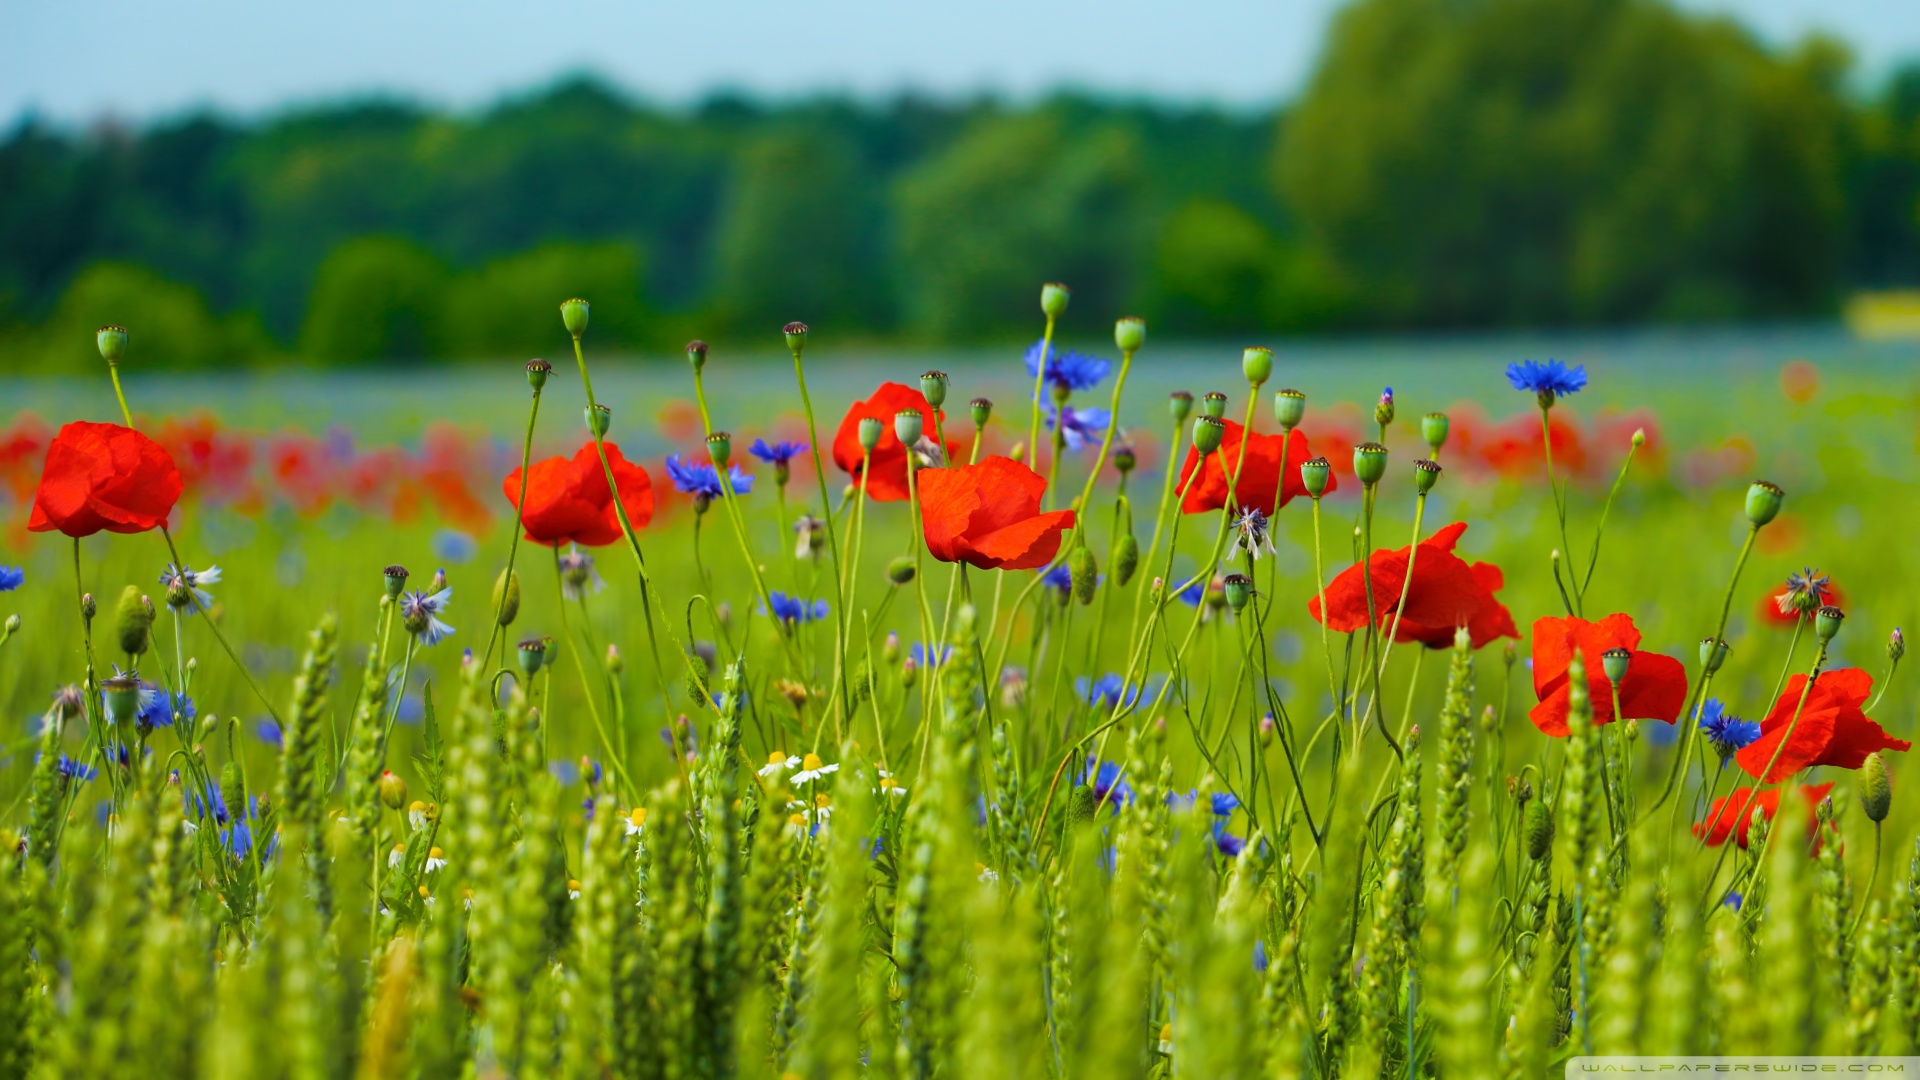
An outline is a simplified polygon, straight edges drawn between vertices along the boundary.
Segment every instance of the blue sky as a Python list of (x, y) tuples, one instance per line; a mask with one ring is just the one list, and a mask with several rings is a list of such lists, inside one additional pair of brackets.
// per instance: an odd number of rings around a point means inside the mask
[[(497, 0), (322, 0), (316, 3), (222, 0), (62, 0), (56, 3), (9, 0), (0, 6), (0, 123), (30, 110), (65, 123), (107, 115), (136, 121), (204, 104), (247, 115), (357, 93), (396, 92), (440, 104), (468, 108), (577, 70), (594, 70), (651, 99), (679, 103), (724, 86), (775, 96), (835, 89), (881, 95), (909, 87), (948, 96), (988, 90), (1021, 98), (1063, 86), (1255, 107), (1290, 96), (1306, 79), (1336, 0), (1080, 0), (1055, 4), (1028, 0), (723, 0), (563, 0), (538, 5)], [(1920, 57), (1920, 0), (1681, 0), (1687, 7), (1733, 13), (1772, 41), (1788, 41), (1818, 27), (1849, 41), (1871, 79), (1903, 57)]]

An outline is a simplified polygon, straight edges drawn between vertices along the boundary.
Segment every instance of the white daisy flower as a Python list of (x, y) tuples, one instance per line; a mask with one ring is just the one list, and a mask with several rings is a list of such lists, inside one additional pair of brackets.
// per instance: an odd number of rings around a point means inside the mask
[(430, 848), (424, 867), (426, 872), (435, 872), (445, 867), (448, 864), (443, 851), (438, 845)]
[(809, 752), (802, 761), (802, 769), (793, 776), (793, 782), (797, 784), (809, 783), (839, 770), (839, 763), (825, 764), (817, 754)]
[(642, 833), (648, 810), (643, 807), (637, 807), (624, 816), (625, 834), (630, 836)]
[(389, 868), (398, 868), (404, 860), (405, 854), (405, 844), (396, 844), (391, 850), (387, 861)]
[(768, 762), (757, 771), (759, 776), (763, 778), (774, 776), (783, 771), (790, 770), (797, 768), (802, 764), (802, 759), (794, 756), (789, 756), (783, 751), (776, 750), (770, 753)]

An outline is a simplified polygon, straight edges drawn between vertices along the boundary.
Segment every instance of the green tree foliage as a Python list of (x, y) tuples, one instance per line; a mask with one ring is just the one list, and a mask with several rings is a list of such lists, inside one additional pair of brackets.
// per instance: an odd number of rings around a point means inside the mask
[(448, 275), (443, 263), (411, 241), (392, 236), (373, 236), (345, 242), (328, 255), (318, 270), (300, 340), (301, 352), (318, 361), (332, 363), (361, 363), (379, 360), (416, 360), (436, 354), (445, 336), (444, 311), (447, 300)]
[(1831, 300), (1843, 247), (1837, 138), (1845, 116), (1834, 86), (1839, 67), (1830, 47), (1814, 42), (1791, 57), (1773, 57), (1729, 21), (1692, 19), (1652, 0), (1360, 0), (1339, 15), (1320, 69), (1289, 121), (1276, 166), (1281, 188), (1313, 237), (1353, 274), (1376, 320), (1431, 325), (1778, 315), (1816, 310)]
[(148, 268), (120, 262), (100, 262), (87, 267), (73, 280), (44, 326), (21, 348), (28, 360), (24, 367), (51, 372), (71, 373), (96, 370), (102, 361), (93, 343), (95, 331), (104, 324), (117, 323), (138, 328), (134, 346), (142, 362), (177, 370), (242, 366), (275, 352), (259, 323), (243, 314), (220, 318), (211, 312), (203, 295), (190, 286), (163, 278)]
[(630, 347), (641, 342), (646, 331), (646, 312), (642, 291), (645, 262), (633, 243), (579, 244), (556, 242), (487, 263), (471, 273), (456, 276), (447, 286), (438, 324), (437, 345), (441, 355), (463, 358), (537, 356), (564, 348), (564, 333), (556, 313), (559, 300), (579, 295), (593, 303), (595, 340), (612, 347)]

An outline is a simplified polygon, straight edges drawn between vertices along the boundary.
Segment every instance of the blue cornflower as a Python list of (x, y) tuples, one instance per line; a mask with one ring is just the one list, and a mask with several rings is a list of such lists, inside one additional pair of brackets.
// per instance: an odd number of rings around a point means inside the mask
[(255, 722), (254, 729), (255, 735), (265, 743), (277, 749), (283, 748), (283, 733), (279, 725), (271, 719), (260, 719)]
[(1189, 606), (1199, 606), (1204, 599), (1206, 587), (1205, 583), (1197, 581), (1178, 594), (1178, 599)]
[[(1111, 371), (1111, 362), (1102, 358), (1056, 347), (1047, 349), (1045, 379), (1058, 390), (1088, 390), (1096, 386)], [(1044, 340), (1035, 343), (1025, 354), (1025, 366), (1030, 377), (1039, 375)]]
[(1045, 423), (1048, 430), (1053, 430), (1058, 422), (1064, 443), (1068, 449), (1077, 451), (1090, 446), (1098, 446), (1103, 439), (1111, 416), (1108, 410), (1096, 408), (1078, 409), (1066, 405), (1050, 406), (1046, 414)]
[[(235, 821), (221, 828), (218, 833), (221, 845), (236, 859), (246, 858), (251, 854), (254, 842), (254, 823), (259, 822), (258, 797), (249, 799), (244, 820)], [(266, 842), (261, 856), (269, 861), (277, 854), (279, 838), (276, 831)]]
[(24, 582), (25, 578), (24, 569), (20, 567), (14, 567), (0, 566), (0, 592), (12, 591), (20, 587)]
[(1136, 703), (1141, 695), (1138, 687), (1128, 687), (1122, 677), (1113, 673), (1107, 673), (1093, 681), (1083, 676), (1075, 680), (1076, 693), (1090, 705), (1106, 707), (1110, 709), (1121, 705), (1130, 706)]
[(548, 761), (548, 772), (563, 786), (571, 786), (580, 780), (580, 768), (578, 763), (570, 759), (562, 759)]
[[(690, 761), (697, 759), (698, 749), (698, 740), (694, 728), (689, 724), (679, 732), (679, 740), (686, 759)], [(661, 727), (658, 732), (660, 739), (670, 752), (674, 749), (675, 735), (671, 728)]]
[(1505, 374), (1514, 389), (1533, 392), (1546, 404), (1551, 404), (1553, 398), (1578, 392), (1587, 385), (1587, 377), (1583, 366), (1567, 367), (1558, 360), (1537, 361), (1528, 360), (1509, 364)]
[[(678, 455), (669, 455), (664, 465), (676, 489), (684, 493), (713, 499), (720, 498), (723, 493), (717, 471), (711, 462), (682, 462)], [(753, 478), (741, 470), (737, 464), (729, 463), (728, 473), (734, 492), (743, 495), (750, 492)]]
[(748, 449), (752, 455), (766, 463), (778, 466), (787, 464), (793, 458), (809, 449), (809, 443), (794, 441), (781, 441), (770, 445), (762, 439), (756, 439)]
[(141, 687), (137, 723), (147, 728), (168, 727), (172, 725), (177, 714), (188, 720), (194, 719), (197, 714), (195, 705), (191, 698), (184, 695), (174, 695), (164, 688), (151, 682), (144, 682)]
[(1269, 959), (1265, 949), (1263, 941), (1256, 940), (1253, 952), (1253, 969), (1258, 974), (1264, 974), (1269, 966)]
[(61, 753), (56, 762), (55, 767), (57, 773), (69, 781), (75, 780), (84, 781), (95, 779), (98, 771), (93, 767)]
[(222, 582), (222, 570), (217, 566), (211, 566), (204, 570), (196, 571), (190, 568), (180, 569), (170, 562), (158, 579), (167, 589), (166, 602), (176, 610), (192, 606), (188, 596), (189, 591), (201, 610), (210, 609), (216, 598), (200, 586)]
[(770, 596), (773, 617), (780, 623), (793, 624), (816, 621), (826, 618), (829, 612), (829, 604), (823, 599), (810, 602), (803, 598), (786, 594), (779, 591), (771, 591)]
[(1722, 901), (1723, 905), (1736, 912), (1740, 910), (1744, 902), (1744, 898), (1742, 894), (1731, 890)]
[(1080, 782), (1092, 788), (1096, 801), (1109, 803), (1117, 806), (1129, 804), (1134, 796), (1133, 790), (1125, 778), (1122, 767), (1118, 763), (1101, 761), (1090, 753)]
[(400, 608), (404, 627), (424, 645), (432, 646), (449, 637), (456, 629), (440, 619), (439, 615), (449, 606), (452, 589), (446, 586), (431, 594), (416, 590), (407, 592), (403, 595)]
[(924, 646), (920, 643), (913, 643), (910, 647), (910, 655), (916, 666), (923, 668), (943, 664), (950, 658), (952, 651), (951, 646), (940, 646), (936, 652), (931, 646)]
[(444, 528), (437, 531), (431, 539), (431, 547), (436, 556), (441, 560), (458, 564), (470, 561), (478, 553), (478, 541), (466, 532), (449, 528)]
[[(199, 820), (209, 820), (217, 826), (225, 826), (229, 821), (229, 811), (218, 784), (210, 784), (206, 797), (190, 786), (186, 787), (184, 815), (190, 829), (197, 829)], [(178, 778), (177, 770), (173, 775)]]
[(1727, 712), (1724, 704), (1718, 698), (1709, 698), (1704, 704), (1701, 711), (1700, 728), (1723, 762), (1735, 753), (1758, 739), (1762, 733), (1760, 724), (1742, 719)]
[(1045, 587), (1056, 589), (1063, 596), (1071, 592), (1072, 586), (1072, 580), (1071, 571), (1064, 562), (1043, 573), (1043, 583)]

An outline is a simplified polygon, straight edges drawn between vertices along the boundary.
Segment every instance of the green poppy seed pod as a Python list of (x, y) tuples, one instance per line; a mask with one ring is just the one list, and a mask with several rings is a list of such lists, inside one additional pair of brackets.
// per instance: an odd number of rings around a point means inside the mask
[(535, 392), (542, 390), (552, 370), (552, 365), (543, 359), (534, 358), (525, 364), (525, 372), (528, 383)]
[(1868, 755), (1858, 775), (1859, 796), (1863, 809), (1869, 820), (1878, 823), (1886, 818), (1890, 809), (1891, 793), (1887, 767), (1881, 754), (1875, 752)]
[(970, 414), (973, 422), (977, 428), (984, 425), (991, 416), (993, 406), (991, 401), (984, 397), (977, 397), (970, 402)]
[(1203, 456), (1213, 453), (1218, 449), (1223, 440), (1225, 428), (1223, 422), (1216, 417), (1204, 416), (1197, 420), (1192, 429), (1192, 442), (1195, 449)]
[(1438, 412), (1431, 412), (1422, 416), (1421, 427), (1422, 435), (1432, 455), (1437, 456), (1447, 440), (1450, 432), (1450, 420), (1446, 414)]
[(1170, 394), (1169, 401), (1169, 412), (1176, 424), (1183, 424), (1191, 414), (1193, 407), (1193, 398), (1190, 392), (1183, 391), (1175, 391)]
[(1069, 819), (1074, 822), (1084, 824), (1094, 820), (1099, 800), (1093, 788), (1085, 784), (1078, 784), (1073, 788), (1069, 800)]
[(1550, 858), (1555, 829), (1554, 820), (1551, 812), (1543, 800), (1536, 799), (1528, 803), (1525, 813), (1523, 827), (1529, 857), (1536, 862), (1544, 862)]
[(1371, 487), (1377, 484), (1384, 476), (1387, 465), (1388, 450), (1377, 442), (1366, 442), (1355, 448), (1354, 455), (1354, 472), (1363, 485)]
[(222, 766), (220, 784), (222, 800), (228, 808), (229, 814), (244, 814), (248, 803), (247, 792), (244, 777), (237, 762), (231, 759)]
[(1042, 285), (1041, 298), (1041, 307), (1044, 314), (1050, 318), (1057, 319), (1067, 310), (1070, 298), (1070, 290), (1062, 283), (1047, 283)]
[(1076, 546), (1069, 558), (1069, 567), (1074, 598), (1083, 605), (1090, 604), (1094, 597), (1098, 581), (1097, 565), (1092, 551), (1083, 543)]
[(573, 298), (563, 302), (560, 306), (560, 311), (565, 328), (572, 337), (579, 338), (585, 333), (589, 323), (589, 303), (583, 299)]
[(1425, 495), (1434, 487), (1443, 470), (1437, 463), (1427, 459), (1418, 459), (1414, 463), (1416, 486), (1418, 494)]
[(103, 697), (108, 722), (114, 724), (131, 724), (139, 713), (139, 682), (136, 676), (130, 673), (111, 677), (101, 681), (99, 687)]
[(585, 421), (593, 437), (602, 439), (610, 429), (611, 421), (611, 410), (607, 405), (596, 404), (586, 407), (585, 412)]
[(97, 614), (97, 601), (92, 593), (83, 593), (80, 602), (80, 606), (83, 619), (90, 623)]
[(499, 625), (503, 627), (511, 625), (517, 617), (521, 601), (521, 586), (517, 572), (504, 568), (495, 583), (493, 591), (493, 605), (498, 614)]
[(121, 651), (127, 655), (137, 657), (145, 653), (148, 647), (150, 629), (155, 617), (155, 610), (151, 600), (140, 592), (137, 586), (127, 585), (123, 591), (116, 606), (116, 634)]
[(1602, 652), (1603, 672), (1610, 683), (1617, 688), (1626, 676), (1631, 660), (1631, 653), (1628, 649), (1615, 647)]
[(398, 811), (408, 806), (408, 785), (404, 779), (391, 771), (383, 770), (377, 780), (376, 785), (380, 800), (388, 809)]
[(917, 666), (912, 656), (908, 656), (902, 661), (900, 669), (900, 680), (902, 688), (911, 689), (917, 681)]
[(725, 470), (731, 459), (731, 448), (730, 433), (717, 431), (707, 436), (709, 458), (718, 469)]
[(690, 365), (696, 373), (702, 371), (706, 363), (709, 347), (703, 340), (695, 339), (688, 342), (685, 347), (685, 355)]
[(1134, 316), (1127, 316), (1116, 320), (1114, 338), (1117, 347), (1124, 353), (1131, 354), (1143, 347), (1146, 334), (1146, 326), (1144, 320)]
[(1302, 463), (1300, 469), (1303, 486), (1311, 497), (1315, 499), (1322, 497), (1329, 485), (1331, 477), (1331, 464), (1324, 456), (1319, 456)]
[(1890, 634), (1887, 646), (1887, 654), (1890, 661), (1896, 662), (1904, 656), (1904, 637), (1900, 628), (1895, 627)]
[(99, 352), (110, 365), (116, 365), (124, 354), (128, 338), (128, 334), (125, 328), (117, 325), (102, 326), (97, 332), (96, 342)]
[(944, 405), (949, 387), (949, 376), (944, 372), (936, 369), (925, 372), (920, 378), (920, 385), (922, 393), (932, 408), (939, 409)]
[(808, 326), (802, 322), (795, 321), (787, 323), (783, 328), (783, 332), (788, 349), (796, 358), (800, 356), (806, 346), (809, 330)]
[(1250, 386), (1257, 389), (1270, 379), (1273, 366), (1273, 354), (1271, 348), (1255, 346), (1244, 349), (1242, 361), (1243, 373)]
[(1137, 466), (1137, 456), (1133, 448), (1129, 445), (1123, 445), (1113, 450), (1112, 459), (1114, 468), (1124, 476), (1130, 473)]
[(887, 566), (886, 574), (889, 581), (896, 585), (904, 585), (910, 583), (915, 577), (917, 571), (911, 556), (901, 555), (892, 559)]
[(901, 443), (910, 448), (918, 443), (923, 433), (924, 417), (918, 410), (906, 409), (897, 413), (894, 418), (894, 432)]
[(1223, 392), (1215, 391), (1205, 394), (1202, 400), (1202, 411), (1205, 416), (1215, 419), (1223, 418), (1228, 398)]
[(1235, 573), (1226, 576), (1223, 583), (1224, 594), (1228, 607), (1237, 614), (1247, 605), (1253, 593), (1253, 580), (1245, 574)]
[(1746, 513), (1749, 520), (1755, 528), (1764, 526), (1774, 520), (1780, 511), (1784, 495), (1783, 489), (1774, 484), (1765, 480), (1751, 483), (1746, 500)]
[(882, 436), (884, 429), (882, 420), (874, 417), (862, 417), (859, 423), (857, 432), (859, 442), (863, 450), (870, 453), (876, 448)]
[(1729, 652), (1729, 646), (1722, 640), (1710, 637), (1701, 640), (1699, 650), (1700, 661), (1704, 673), (1709, 675), (1717, 673), (1725, 662)]
[(558, 652), (558, 641), (552, 635), (543, 636), (540, 640), (544, 648), (542, 666), (550, 667), (557, 662)]
[(1298, 426), (1303, 419), (1306, 406), (1306, 397), (1304, 393), (1295, 389), (1283, 389), (1275, 392), (1274, 401), (1274, 409), (1276, 420), (1282, 429), (1289, 432)]
[(383, 582), (385, 595), (391, 598), (398, 598), (404, 589), (409, 577), (409, 571), (403, 565), (394, 564), (383, 568)]
[(1113, 571), (1117, 586), (1126, 586), (1136, 571), (1140, 557), (1140, 550), (1136, 538), (1130, 533), (1122, 535), (1117, 543), (1114, 558)]
[(517, 657), (523, 676), (530, 678), (540, 670), (546, 660), (546, 645), (544, 639), (532, 638), (520, 642), (517, 647)]
[(1819, 608), (1815, 617), (1815, 632), (1820, 641), (1829, 642), (1836, 636), (1840, 629), (1845, 616), (1843, 610), (1831, 604)]

